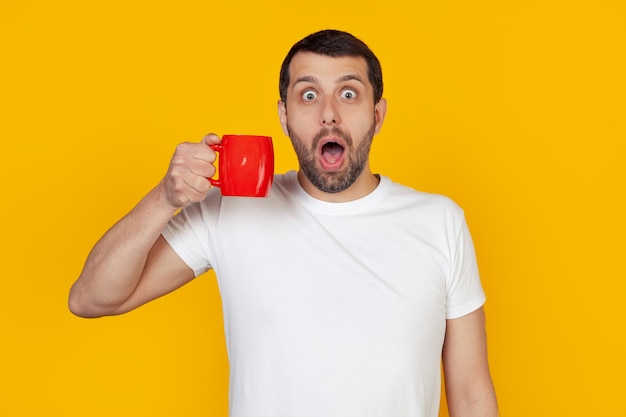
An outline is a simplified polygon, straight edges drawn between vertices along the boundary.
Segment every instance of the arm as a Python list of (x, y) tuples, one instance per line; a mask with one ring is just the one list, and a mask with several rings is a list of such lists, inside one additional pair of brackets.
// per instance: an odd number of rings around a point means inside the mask
[(484, 311), (482, 307), (477, 310), (465, 316), (455, 319), (447, 320), (446, 334), (443, 350), (443, 363), (446, 393), (450, 417), (496, 417), (498, 413), (496, 397), (488, 366)]
[(179, 145), (164, 179), (140, 201), (138, 205), (110, 229), (93, 248), (78, 279), (71, 288), (69, 299), (69, 308), (74, 314), (85, 317), (96, 317), (123, 313), (174, 290), (193, 279), (194, 273), (176, 254), (161, 235), (161, 231), (177, 210), (193, 202), (204, 200), (211, 184), (205, 179), (215, 174), (215, 154), (209, 145), (220, 142), (216, 135), (207, 135), (202, 142), (193, 144), (187, 143)]

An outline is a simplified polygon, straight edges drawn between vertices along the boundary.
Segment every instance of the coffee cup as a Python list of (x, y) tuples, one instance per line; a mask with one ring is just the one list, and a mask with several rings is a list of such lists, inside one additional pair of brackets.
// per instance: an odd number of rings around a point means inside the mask
[(252, 135), (224, 135), (220, 144), (210, 145), (212, 149), (218, 152), (218, 178), (208, 178), (212, 185), (219, 188), (223, 196), (260, 197), (267, 197), (270, 192), (274, 174), (274, 158), (272, 141), (271, 137)]

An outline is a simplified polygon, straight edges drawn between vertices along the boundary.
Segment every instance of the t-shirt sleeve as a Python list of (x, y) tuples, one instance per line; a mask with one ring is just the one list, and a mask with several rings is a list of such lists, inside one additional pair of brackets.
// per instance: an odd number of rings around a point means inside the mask
[(170, 220), (162, 232), (162, 235), (168, 243), (186, 264), (193, 270), (196, 277), (211, 269), (211, 263), (209, 259), (209, 227), (206, 220), (206, 216), (200, 203), (196, 203), (186, 207)]
[(476, 257), (474, 245), (465, 219), (462, 215), (460, 226), (452, 243), (451, 252), (451, 261), (450, 276), (447, 285), (446, 319), (451, 319), (458, 318), (470, 313), (482, 306), (486, 300), (486, 296), (482, 287)]

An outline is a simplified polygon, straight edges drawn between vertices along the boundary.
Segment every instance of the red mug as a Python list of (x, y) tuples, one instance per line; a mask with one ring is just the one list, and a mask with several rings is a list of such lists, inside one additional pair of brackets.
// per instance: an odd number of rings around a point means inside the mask
[(219, 187), (223, 196), (267, 197), (270, 192), (274, 174), (274, 158), (272, 141), (271, 137), (250, 135), (224, 135), (220, 144), (210, 145), (212, 149), (219, 153), (218, 167), (219, 179), (208, 178), (213, 186)]

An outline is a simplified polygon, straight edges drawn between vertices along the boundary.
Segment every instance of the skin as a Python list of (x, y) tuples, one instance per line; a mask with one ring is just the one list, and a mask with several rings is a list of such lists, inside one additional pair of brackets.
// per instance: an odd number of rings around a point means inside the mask
[(446, 333), (442, 355), (447, 403), (450, 417), (494, 417), (498, 416), (497, 400), (488, 365), (487, 346), (485, 327), (485, 315), (483, 307), (467, 315), (456, 319), (447, 320), (446, 327)]
[[(369, 148), (374, 135), (380, 131), (386, 112), (386, 101), (373, 102), (372, 87), (367, 78), (367, 66), (362, 58), (348, 57), (332, 58), (309, 53), (298, 53), (290, 65), (290, 83), (286, 102), (278, 102), (278, 113), (283, 130), (291, 139), (301, 164), (298, 177), (303, 189), (315, 198), (331, 202), (346, 202), (360, 198), (372, 192), (378, 184), (378, 177), (371, 172), (369, 164)], [(178, 209), (205, 198), (210, 185), (206, 179), (215, 173), (215, 152), (208, 146), (221, 142), (218, 136), (209, 133), (200, 143), (183, 143), (177, 147), (166, 175), (161, 182), (142, 199), (137, 206), (109, 230), (93, 248), (78, 279), (70, 290), (69, 307), (74, 314), (84, 317), (97, 317), (125, 313), (182, 286), (194, 278), (193, 272), (178, 256), (159, 233)], [(484, 312), (481, 308), (463, 317), (448, 320), (442, 357), (450, 417), (497, 417), (497, 403), (488, 367)], [(339, 143), (343, 152), (324, 152), (326, 142)]]

